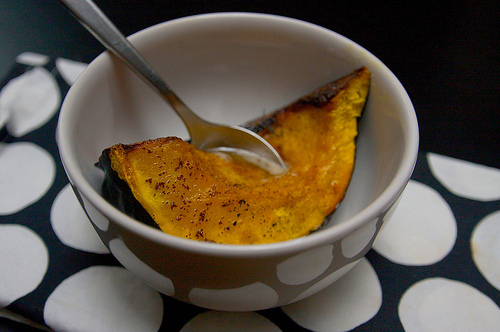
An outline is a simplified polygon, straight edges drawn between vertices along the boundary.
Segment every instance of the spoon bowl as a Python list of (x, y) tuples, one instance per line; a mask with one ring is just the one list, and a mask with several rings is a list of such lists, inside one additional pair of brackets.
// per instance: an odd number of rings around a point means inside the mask
[(270, 172), (277, 173), (286, 168), (285, 164), (275, 149), (261, 137), (247, 129), (237, 126), (226, 126), (206, 121), (195, 114), (170, 88), (157, 72), (106, 16), (91, 0), (60, 0), (86, 29), (91, 33), (109, 50), (123, 61), (153, 88), (178, 114), (188, 129), (191, 139), (191, 143), (200, 150), (215, 151), (221, 151), (231, 154), (235, 153), (243, 156), (252, 155), (248, 160), (256, 162), (261, 166), (265, 166)]

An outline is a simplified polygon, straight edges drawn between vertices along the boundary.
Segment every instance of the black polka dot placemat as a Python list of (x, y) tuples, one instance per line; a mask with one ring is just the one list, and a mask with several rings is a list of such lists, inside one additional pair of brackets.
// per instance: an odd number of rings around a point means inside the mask
[(1, 131), (0, 159), (0, 329), (9, 331), (28, 330), (83, 331), (202, 331), (215, 328), (219, 331), (309, 331), (500, 331), (500, 170), (432, 153), (420, 152), (415, 171), (393, 214), (383, 227), (371, 251), (344, 277), (329, 287), (306, 299), (284, 307), (250, 313), (235, 313), (206, 310), (171, 299), (146, 286), (118, 263), (98, 238), (72, 193), (60, 161), (54, 136), (61, 101), (71, 85), (86, 65), (63, 58), (51, 59), (41, 54), (23, 53), (17, 59), (17, 63), (0, 85), (0, 119), (8, 118), (8, 128)]

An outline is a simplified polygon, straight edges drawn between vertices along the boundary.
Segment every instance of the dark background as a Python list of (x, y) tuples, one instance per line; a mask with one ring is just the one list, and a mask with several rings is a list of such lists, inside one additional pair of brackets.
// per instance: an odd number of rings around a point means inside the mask
[[(126, 35), (163, 21), (194, 14), (225, 11), (239, 11), (269, 13), (291, 17), (317, 24), (342, 34), (363, 46), (384, 62), (395, 74), (406, 88), (415, 106), (420, 126), (421, 149), (500, 168), (499, 45), (499, 24), (500, 6), (498, 1), (343, 1), (327, 0), (323, 1), (305, 0), (297, 1), (231, 0), (192, 0), (174, 1), (152, 0), (97, 0), (95, 1)], [(63, 57), (88, 63), (105, 49), (68, 14), (64, 7), (56, 0), (0, 0), (0, 76), (5, 76), (18, 54), (27, 51), (39, 52), (54, 57)]]

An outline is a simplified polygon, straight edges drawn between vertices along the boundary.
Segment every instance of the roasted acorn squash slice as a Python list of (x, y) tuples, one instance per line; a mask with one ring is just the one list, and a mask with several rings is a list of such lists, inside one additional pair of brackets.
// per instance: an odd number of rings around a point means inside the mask
[(166, 233), (189, 239), (230, 244), (253, 244), (283, 241), (306, 235), (320, 227), (326, 217), (334, 211), (344, 196), (353, 171), (355, 155), (355, 138), (357, 134), (357, 123), (366, 102), (370, 84), (370, 72), (364, 67), (349, 75), (326, 85), (267, 117), (246, 125), (262, 136), (274, 146), (289, 166), (284, 174), (273, 175), (242, 160), (229, 161), (214, 154), (198, 150), (188, 143), (174, 137), (160, 138), (129, 145), (118, 144), (103, 151), (98, 166), (104, 169), (106, 174), (102, 194), (112, 203), (137, 219), (152, 225), (156, 224)]

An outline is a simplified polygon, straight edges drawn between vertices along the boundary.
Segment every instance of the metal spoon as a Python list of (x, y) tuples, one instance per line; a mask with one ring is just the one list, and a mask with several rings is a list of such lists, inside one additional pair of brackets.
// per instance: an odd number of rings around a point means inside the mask
[(106, 48), (114, 53), (157, 91), (171, 106), (185, 123), (191, 137), (191, 143), (200, 150), (214, 150), (239, 154), (237, 151), (250, 152), (285, 169), (285, 165), (280, 156), (270, 144), (258, 135), (244, 128), (236, 126), (226, 126), (208, 122), (200, 118), (190, 109), (184, 103), (169, 87), (154, 69), (96, 5), (90, 0), (60, 0), (76, 17), (84, 27), (96, 37)]

